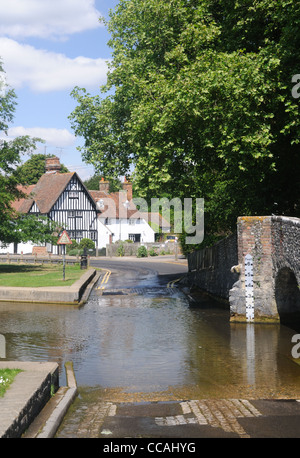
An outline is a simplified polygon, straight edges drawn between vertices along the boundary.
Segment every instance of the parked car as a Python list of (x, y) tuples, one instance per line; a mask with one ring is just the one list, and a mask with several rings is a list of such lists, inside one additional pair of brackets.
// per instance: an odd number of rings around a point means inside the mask
[(167, 234), (165, 243), (173, 243), (177, 242), (178, 239), (177, 236), (173, 235), (168, 235)]

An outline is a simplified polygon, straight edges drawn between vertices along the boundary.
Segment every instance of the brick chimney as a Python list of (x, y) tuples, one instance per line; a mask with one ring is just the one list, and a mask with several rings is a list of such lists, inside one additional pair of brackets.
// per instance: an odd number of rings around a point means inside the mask
[(127, 179), (128, 178), (124, 177), (124, 182), (122, 184), (123, 190), (127, 192), (127, 199), (128, 201), (132, 200), (132, 183), (127, 181)]
[(59, 172), (61, 168), (61, 166), (60, 161), (58, 157), (49, 157), (51, 158), (46, 158), (45, 169), (46, 173), (50, 173)]
[(99, 183), (99, 190), (105, 192), (109, 193), (109, 181), (105, 181), (103, 177), (102, 177)]

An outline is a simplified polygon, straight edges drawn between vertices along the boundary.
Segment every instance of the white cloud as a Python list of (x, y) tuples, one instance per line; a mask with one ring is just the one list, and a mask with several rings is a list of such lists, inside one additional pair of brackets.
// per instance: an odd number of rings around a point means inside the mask
[(38, 37), (43, 38), (63, 38), (71, 34), (95, 28), (100, 26), (99, 19), (101, 14), (95, 7), (95, 0), (0, 0), (0, 10), (1, 14), (0, 35), (3, 35), (15, 38)]
[(46, 141), (47, 146), (51, 146), (58, 147), (62, 148), (75, 145), (76, 137), (66, 129), (49, 128), (39, 127), (26, 128), (22, 126), (17, 126), (9, 129), (8, 132), (8, 138), (15, 138), (15, 137), (28, 135), (31, 137), (37, 137), (42, 139)]
[(38, 92), (44, 92), (71, 89), (75, 86), (86, 87), (98, 87), (106, 81), (107, 65), (106, 60), (101, 58), (95, 59), (79, 56), (72, 59), (63, 54), (56, 53), (41, 49), (37, 49), (32, 46), (19, 43), (9, 38), (3, 38), (0, 38), (0, 54), (6, 74), (7, 81), (9, 85), (16, 89), (27, 86), (32, 90)]

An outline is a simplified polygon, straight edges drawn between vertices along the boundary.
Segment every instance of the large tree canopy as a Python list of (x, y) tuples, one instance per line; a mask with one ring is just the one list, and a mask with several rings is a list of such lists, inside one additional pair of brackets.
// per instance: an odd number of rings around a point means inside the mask
[[(18, 167), (16, 171), (22, 182), (28, 184), (28, 185), (32, 184), (36, 184), (41, 176), (45, 173), (45, 167), (46, 159), (54, 156), (50, 154), (32, 154), (30, 158), (25, 162)], [(70, 172), (64, 164), (61, 165), (60, 173), (65, 173)]]
[(71, 94), (79, 103), (70, 117), (76, 135), (84, 137), (83, 159), (105, 175), (124, 174), (133, 166), (135, 187), (141, 196), (158, 196), (165, 192), (174, 197), (203, 197), (205, 201), (205, 226), (207, 232), (225, 232), (233, 228), (239, 215), (280, 213), (299, 216), (300, 196), (300, 158), (299, 151), (300, 129), (299, 101), (292, 97), (292, 77), (300, 72), (300, 3), (293, 0), (154, 0), (120, 0), (107, 25), (111, 38), (109, 43), (113, 51), (107, 83), (101, 90), (106, 96), (91, 96), (85, 89), (75, 88)]
[[(21, 162), (22, 154), (29, 153), (35, 149), (37, 141), (42, 141), (36, 138), (31, 138), (27, 136), (18, 137), (13, 140), (6, 139), (9, 123), (13, 120), (16, 103), (16, 97), (13, 89), (7, 90), (3, 87), (5, 79), (0, 77), (0, 179), (0, 244), (26, 242), (30, 240), (36, 243), (39, 242), (51, 241), (53, 229), (51, 222), (44, 218), (38, 218), (31, 216), (18, 215), (15, 211), (12, 205), (14, 201), (24, 197), (24, 195), (19, 185), (27, 185), (26, 178), (16, 170)], [(0, 61), (0, 76), (3, 72)]]

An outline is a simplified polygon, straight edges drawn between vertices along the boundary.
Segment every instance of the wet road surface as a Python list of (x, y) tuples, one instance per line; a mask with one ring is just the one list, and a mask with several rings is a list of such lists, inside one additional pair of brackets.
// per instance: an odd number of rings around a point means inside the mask
[[(176, 281), (185, 271), (178, 265), (134, 263), (124, 266), (124, 262), (107, 262), (92, 299), (103, 309), (111, 308), (112, 314), (103, 315), (103, 328), (108, 331), (101, 351), (106, 353), (99, 366), (102, 373), (101, 384), (79, 385), (79, 395), (58, 432), (57, 437), (80, 438), (194, 438), (300, 437), (300, 403), (295, 399), (299, 398), (300, 367), (289, 358), (289, 350), (291, 330), (278, 326), (253, 326), (229, 324), (228, 312), (219, 308), (204, 296), (200, 305), (192, 307), (188, 300), (176, 287)], [(121, 327), (112, 324), (112, 318), (118, 314)]]
[(64, 362), (73, 361), (79, 394), (58, 431), (57, 437), (72, 438), (182, 438), (205, 437), (299, 437), (300, 365), (291, 356), (293, 329), (278, 325), (234, 324), (229, 322), (229, 310), (222, 308), (206, 295), (198, 296), (195, 303), (179, 290), (177, 280), (187, 271), (186, 265), (165, 259), (105, 259), (93, 262), (102, 274), (87, 303), (82, 307), (54, 305), (14, 304), (0, 304), (1, 331), (7, 342), (7, 360), (56, 361), (60, 367), (60, 384), (65, 385)]

